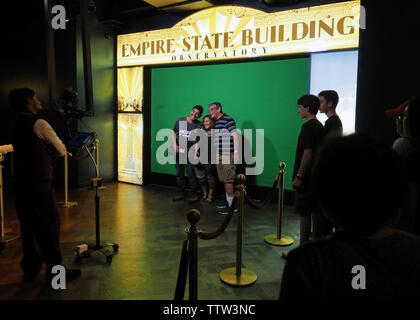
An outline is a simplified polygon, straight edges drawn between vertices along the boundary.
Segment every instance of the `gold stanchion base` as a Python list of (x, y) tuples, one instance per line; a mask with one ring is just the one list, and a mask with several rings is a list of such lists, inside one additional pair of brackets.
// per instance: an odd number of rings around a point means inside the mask
[(11, 241), (15, 240), (19, 238), (19, 235), (16, 233), (12, 233), (6, 232), (8, 233), (4, 233), (4, 239), (0, 239), (2, 240), (0, 242), (7, 243)]
[(282, 235), (280, 239), (277, 238), (277, 234), (269, 234), (271, 235), (267, 235), (264, 239), (268, 244), (279, 246), (288, 246), (294, 243), (294, 239), (288, 236)]
[(252, 271), (245, 268), (241, 268), (241, 275), (239, 276), (236, 275), (236, 267), (233, 267), (222, 270), (219, 276), (220, 278), (223, 282), (233, 286), (240, 287), (251, 285), (253, 283), (257, 280), (257, 275)]
[(62, 202), (58, 202), (58, 206), (62, 208), (67, 208), (72, 207), (78, 205), (78, 203), (76, 202), (69, 202), (65, 203), (63, 200)]

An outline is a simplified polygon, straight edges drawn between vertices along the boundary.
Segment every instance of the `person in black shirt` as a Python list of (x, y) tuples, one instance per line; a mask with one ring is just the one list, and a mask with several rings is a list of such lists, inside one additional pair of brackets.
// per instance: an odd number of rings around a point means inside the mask
[(319, 93), (318, 96), (320, 100), (320, 110), (319, 108), (320, 113), (324, 113), (328, 118), (325, 123), (325, 135), (329, 135), (333, 134), (341, 136), (343, 135), (343, 126), (341, 121), (339, 117), (336, 112), (336, 108), (339, 101), (339, 97), (337, 92), (333, 90), (324, 90)]
[[(335, 136), (343, 136), (343, 128), (342, 123), (339, 117), (336, 112), (336, 108), (339, 101), (339, 97), (337, 92), (333, 90), (324, 90), (319, 93), (318, 96), (320, 100), (320, 113), (326, 114), (328, 118), (326, 121), (324, 126), (325, 130), (325, 139), (331, 138)], [(333, 232), (333, 226), (331, 222), (322, 214), (321, 210), (317, 209), (312, 216), (312, 222), (313, 226), (312, 239), (319, 239), (328, 235)]]
[[(299, 116), (306, 121), (302, 126), (298, 139), (293, 176), (292, 187), (296, 190), (295, 195), (295, 208), (300, 217), (300, 246), (309, 240), (311, 229), (311, 215), (314, 211), (316, 207), (316, 201), (311, 183), (311, 170), (313, 159), (320, 144), (324, 136), (324, 126), (317, 120), (316, 115), (318, 112), (320, 104), (318, 97), (313, 95), (304, 95), (298, 99), (298, 110)], [(287, 258), (287, 253), (283, 253), (283, 257)]]

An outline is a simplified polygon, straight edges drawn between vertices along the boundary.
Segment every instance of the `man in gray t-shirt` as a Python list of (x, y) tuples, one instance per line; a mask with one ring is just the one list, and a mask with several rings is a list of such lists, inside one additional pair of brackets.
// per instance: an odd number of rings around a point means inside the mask
[(194, 171), (194, 165), (188, 160), (188, 152), (192, 145), (194, 145), (195, 141), (189, 140), (189, 136), (193, 131), (202, 128), (202, 123), (198, 120), (201, 116), (203, 112), (202, 106), (198, 105), (193, 107), (189, 116), (178, 118), (174, 124), (171, 134), (173, 153), (175, 157), (176, 163), (177, 194), (172, 200), (177, 201), (184, 199), (185, 195), (185, 182), (184, 178), (185, 166), (187, 169), (188, 178), (191, 190), (191, 196), (189, 199), (190, 202), (194, 202), (198, 200), (197, 191), (197, 183)]

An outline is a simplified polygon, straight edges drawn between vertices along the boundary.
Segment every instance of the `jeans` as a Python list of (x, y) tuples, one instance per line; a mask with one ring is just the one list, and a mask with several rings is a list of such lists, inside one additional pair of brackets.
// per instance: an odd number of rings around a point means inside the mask
[(177, 191), (180, 195), (184, 193), (185, 185), (185, 181), (184, 177), (185, 167), (187, 168), (187, 172), (189, 184), (191, 189), (191, 193), (195, 194), (196, 192), (197, 194), (197, 188), (198, 186), (197, 181), (194, 170), (194, 165), (189, 162), (189, 160), (187, 160), (187, 164), (180, 164), (179, 161), (178, 156), (175, 165), (176, 169)]

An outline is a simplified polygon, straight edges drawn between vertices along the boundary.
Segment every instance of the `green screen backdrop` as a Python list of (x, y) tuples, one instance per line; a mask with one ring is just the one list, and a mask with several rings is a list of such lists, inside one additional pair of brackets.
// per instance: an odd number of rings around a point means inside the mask
[(176, 175), (175, 166), (170, 164), (160, 165), (156, 160), (156, 150), (164, 142), (156, 140), (156, 133), (163, 128), (171, 128), (177, 118), (188, 115), (194, 105), (201, 104), (204, 109), (204, 115), (208, 113), (208, 105), (212, 102), (222, 102), (223, 111), (235, 119), (237, 126), (243, 134), (244, 129), (252, 129), (252, 144), (254, 158), (255, 154), (256, 129), (264, 129), (264, 170), (259, 176), (247, 176), (247, 183), (260, 186), (271, 187), (275, 177), (279, 171), (278, 163), (282, 161), (286, 163), (285, 188), (291, 190), (291, 178), (293, 170), (295, 153), (298, 136), (303, 121), (297, 113), (297, 100), (300, 96), (309, 92), (310, 66), (310, 58), (306, 58), (211, 65), (156, 68), (151, 69), (151, 172)]

